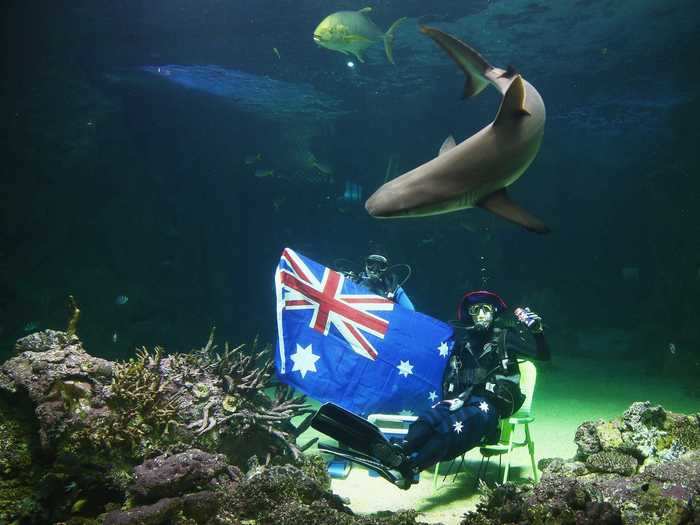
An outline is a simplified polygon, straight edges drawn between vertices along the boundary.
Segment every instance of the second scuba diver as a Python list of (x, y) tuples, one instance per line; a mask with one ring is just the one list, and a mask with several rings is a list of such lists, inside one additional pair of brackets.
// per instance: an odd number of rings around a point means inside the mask
[(390, 267), (388, 258), (379, 254), (369, 254), (365, 260), (365, 269), (358, 275), (350, 275), (354, 279), (365, 286), (374, 293), (387, 298), (407, 309), (414, 310), (416, 309), (401, 285), (407, 280), (407, 277), (400, 283), (397, 275), (389, 270), (395, 267)]
[(463, 323), (464, 335), (456, 345), (445, 372), (443, 382), (443, 400), (422, 413), (410, 426), (405, 440), (400, 443), (389, 443), (376, 427), (360, 417), (332, 404), (323, 405), (312, 421), (312, 426), (354, 450), (319, 445), (320, 449), (367, 466), (401, 488), (408, 489), (416, 480), (419, 472), (441, 462), (451, 460), (480, 444), (498, 440), (498, 420), (509, 417), (521, 407), (525, 399), (519, 388), (518, 356), (541, 360), (550, 360), (550, 354), (544, 337), (542, 319), (528, 308), (518, 308), (514, 312), (518, 322), (513, 326), (500, 317), (507, 309), (505, 302), (495, 293), (488, 291), (473, 291), (465, 294), (458, 308), (458, 320)]

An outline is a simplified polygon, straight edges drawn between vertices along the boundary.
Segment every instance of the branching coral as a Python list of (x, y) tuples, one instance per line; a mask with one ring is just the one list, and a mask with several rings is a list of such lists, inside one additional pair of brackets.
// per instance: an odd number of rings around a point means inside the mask
[(291, 419), (296, 416), (312, 412), (304, 396), (295, 396), (289, 387), (277, 385), (274, 395), (269, 395), (267, 391), (273, 388), (272, 377), (273, 364), (270, 345), (261, 347), (257, 338), (247, 348), (245, 344), (233, 347), (226, 343), (221, 353), (214, 342), (215, 331), (213, 328), (206, 345), (186, 356), (170, 357), (170, 364), (176, 377), (196, 379), (193, 369), (203, 371), (213, 375), (216, 382), (221, 384), (224, 395), (220, 397), (213, 395), (210, 400), (202, 409), (202, 417), (188, 426), (197, 435), (203, 435), (217, 428), (225, 428), (242, 440), (248, 435), (257, 434), (261, 431), (270, 436), (296, 459), (300, 458), (302, 450), (295, 444), (296, 438), (308, 427), (309, 417), (298, 428), (291, 424)]
[(139, 458), (154, 450), (158, 450), (171, 441), (169, 430), (172, 425), (178, 425), (177, 416), (180, 395), (171, 393), (160, 372), (160, 364), (162, 357), (162, 349), (157, 347), (152, 355), (144, 348), (139, 350), (136, 357), (114, 366), (114, 374), (111, 386), (111, 395), (107, 401), (110, 411), (98, 417), (94, 425), (82, 437), (99, 447), (125, 448)]

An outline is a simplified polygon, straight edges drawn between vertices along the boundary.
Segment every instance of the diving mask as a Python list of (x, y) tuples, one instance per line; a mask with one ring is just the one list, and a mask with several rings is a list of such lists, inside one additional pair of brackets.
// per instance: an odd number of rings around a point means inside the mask
[(479, 330), (485, 330), (489, 329), (494, 320), (495, 309), (492, 305), (484, 303), (478, 303), (470, 306), (468, 311), (470, 316), (471, 316), (475, 327)]
[(388, 268), (388, 259), (382, 255), (373, 254), (368, 256), (365, 262), (365, 272), (368, 277), (374, 279), (379, 279), (385, 273)]

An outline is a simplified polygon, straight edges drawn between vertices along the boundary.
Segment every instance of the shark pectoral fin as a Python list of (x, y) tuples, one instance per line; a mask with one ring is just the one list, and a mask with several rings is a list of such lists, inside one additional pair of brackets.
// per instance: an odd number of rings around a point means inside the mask
[(452, 149), (456, 146), (455, 138), (451, 135), (449, 135), (444, 141), (439, 150), (438, 156), (443, 154)]
[(504, 187), (482, 199), (477, 205), (505, 219), (520, 225), (530, 231), (537, 233), (549, 233), (551, 230), (540, 220), (523, 209), (517, 204), (511, 200)]
[(522, 116), (531, 114), (525, 108), (526, 91), (524, 83), (520, 75), (516, 75), (507, 90), (503, 98), (497, 115), (492, 125), (497, 126), (513, 119), (522, 117)]

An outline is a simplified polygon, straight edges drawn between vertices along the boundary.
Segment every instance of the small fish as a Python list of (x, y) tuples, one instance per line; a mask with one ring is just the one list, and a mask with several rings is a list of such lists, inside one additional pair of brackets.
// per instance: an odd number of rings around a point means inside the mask
[(114, 332), (112, 336), (112, 342), (116, 344), (118, 341), (118, 333), (116, 332)]
[(281, 56), (277, 48), (275, 47), (272, 48), (272, 49), (274, 53), (277, 57), (277, 58), (281, 60)]
[(672, 342), (668, 345), (669, 352), (673, 355), (675, 355), (677, 351), (676, 345)]
[(39, 323), (36, 321), (30, 321), (23, 326), (23, 332), (28, 333), (36, 331), (39, 327)]
[(114, 303), (117, 305), (123, 305), (127, 304), (129, 300), (128, 296), (124, 295), (120, 295), (115, 298)]
[(329, 176), (333, 175), (333, 170), (331, 166), (327, 163), (319, 160), (312, 151), (306, 151), (301, 154), (301, 157), (304, 163), (310, 168), (314, 168), (319, 172), (324, 175)]
[(258, 178), (263, 178), (271, 176), (275, 173), (273, 169), (261, 168), (257, 168), (255, 171), (254, 176)]
[(369, 6), (357, 11), (340, 11), (327, 16), (314, 30), (313, 39), (319, 46), (346, 54), (354, 54), (360, 62), (364, 62), (363, 54), (366, 49), (377, 42), (383, 41), (386, 55), (390, 63), (394, 63), (392, 49), (395, 29), (407, 18), (403, 17), (393, 23), (385, 33), (369, 18), (368, 13), (372, 10)]
[(252, 165), (262, 160), (262, 154), (258, 153), (254, 155), (248, 155), (244, 157), (244, 163), (247, 165)]

